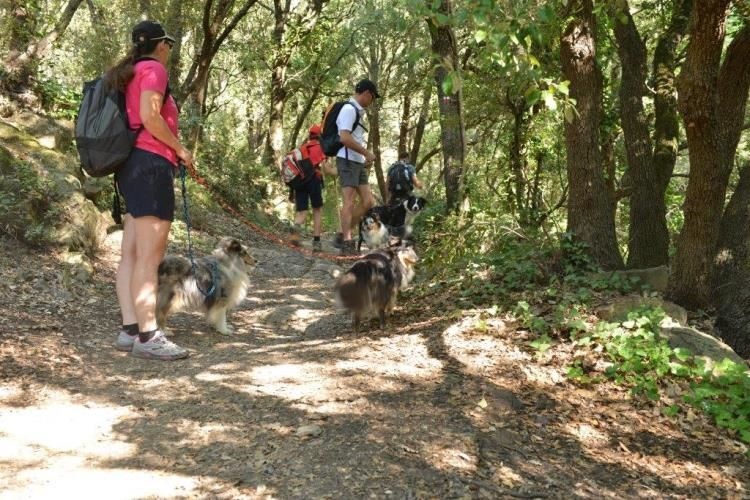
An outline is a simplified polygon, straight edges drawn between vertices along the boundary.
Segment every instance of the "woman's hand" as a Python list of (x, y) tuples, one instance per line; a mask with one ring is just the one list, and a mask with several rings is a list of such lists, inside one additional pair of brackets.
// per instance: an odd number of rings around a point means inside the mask
[(181, 145), (175, 150), (178, 157), (183, 164), (187, 167), (193, 167), (193, 158), (192, 153)]

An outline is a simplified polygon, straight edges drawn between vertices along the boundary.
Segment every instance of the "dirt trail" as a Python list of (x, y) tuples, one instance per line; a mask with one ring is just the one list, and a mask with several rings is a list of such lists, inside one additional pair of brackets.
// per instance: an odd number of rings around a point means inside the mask
[[(249, 241), (259, 261), (248, 300), (230, 317), (237, 333), (229, 338), (212, 332), (198, 315), (179, 314), (169, 321), (173, 340), (191, 350), (191, 358), (171, 364), (137, 360), (110, 347), (119, 324), (113, 287), (117, 235), (112, 234), (91, 282), (72, 283), (54, 259), (0, 238), (0, 278), (3, 284), (0, 300), (0, 498), (537, 498), (603, 497), (748, 498), (748, 461), (734, 444), (699, 419), (688, 428), (631, 403), (623, 390), (605, 386), (585, 391), (567, 383), (555, 362), (537, 363), (510, 326), (493, 319), (477, 330), (474, 312), (449, 319), (445, 310), (430, 310), (414, 299), (405, 302), (389, 330), (354, 336), (347, 317), (333, 307), (331, 265), (258, 241)], [(234, 235), (250, 238), (240, 227)]]

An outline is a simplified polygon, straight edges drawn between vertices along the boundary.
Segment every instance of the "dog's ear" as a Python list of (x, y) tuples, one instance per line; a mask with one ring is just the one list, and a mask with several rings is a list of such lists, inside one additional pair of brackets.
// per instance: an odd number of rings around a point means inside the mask
[(405, 246), (400, 252), (402, 256), (403, 261), (408, 264), (412, 265), (416, 264), (419, 260), (419, 258), (415, 251), (413, 246)]
[(418, 256), (412, 247), (401, 247), (397, 250), (398, 258), (407, 266), (414, 266), (419, 260)]
[(241, 243), (237, 240), (235, 239), (231, 239), (228, 243), (226, 247), (226, 251), (229, 253), (241, 254), (243, 252), (243, 248)]

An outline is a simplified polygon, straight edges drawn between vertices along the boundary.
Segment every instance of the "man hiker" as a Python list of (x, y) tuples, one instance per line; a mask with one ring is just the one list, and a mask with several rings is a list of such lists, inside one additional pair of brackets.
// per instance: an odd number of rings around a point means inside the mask
[(409, 152), (400, 152), (398, 161), (391, 165), (387, 171), (386, 178), (386, 190), (389, 197), (387, 205), (393, 205), (411, 196), (412, 192), (415, 188), (420, 189), (424, 186), (416, 174), (416, 167), (409, 162)]
[[(374, 200), (368, 180), (368, 170), (365, 166), (375, 160), (375, 155), (366, 149), (366, 142), (364, 136), (365, 129), (361, 123), (365, 108), (369, 107), (380, 96), (374, 83), (366, 78), (356, 84), (353, 95), (341, 109), (336, 120), (342, 146), (336, 156), (336, 164), (342, 190), (343, 202), (341, 212), (341, 227), (342, 235), (341, 250), (342, 254), (355, 254), (355, 243), (352, 237), (351, 227), (374, 205)], [(359, 195), (360, 203), (354, 208), (355, 195)]]

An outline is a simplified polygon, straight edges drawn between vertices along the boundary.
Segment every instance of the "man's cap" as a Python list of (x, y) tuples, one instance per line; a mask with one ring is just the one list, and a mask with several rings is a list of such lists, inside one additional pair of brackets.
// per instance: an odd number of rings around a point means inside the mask
[(153, 21), (145, 20), (136, 24), (132, 31), (132, 42), (135, 44), (140, 44), (149, 41), (164, 40), (168, 40), (174, 43), (175, 42), (175, 38), (168, 34), (160, 23)]
[(382, 97), (378, 92), (375, 83), (368, 79), (364, 79), (359, 81), (355, 87), (355, 93), (360, 94), (366, 91), (371, 91), (376, 99)]
[(313, 124), (309, 129), (309, 135), (312, 136), (319, 136), (321, 133), (321, 126), (318, 124)]

